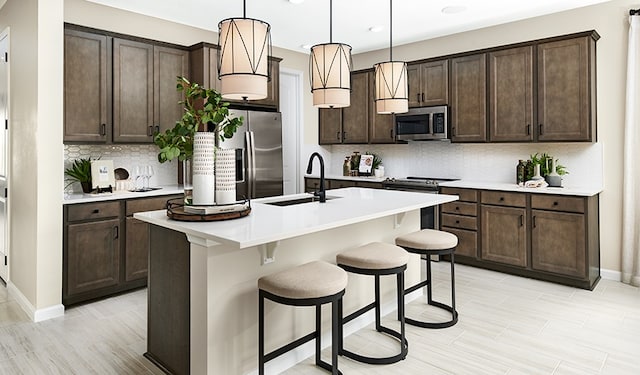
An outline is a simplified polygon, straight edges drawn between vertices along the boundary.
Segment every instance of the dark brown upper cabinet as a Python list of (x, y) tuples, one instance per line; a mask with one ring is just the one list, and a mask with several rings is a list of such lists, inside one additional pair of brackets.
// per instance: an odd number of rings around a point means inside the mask
[(368, 142), (370, 114), (369, 110), (372, 100), (369, 87), (370, 82), (369, 73), (366, 71), (352, 73), (351, 80), (351, 87), (350, 106), (343, 108), (319, 108), (319, 144), (359, 144)]
[(182, 99), (182, 93), (176, 92), (176, 76), (188, 76), (188, 51), (164, 47), (160, 47), (145, 43), (126, 39), (114, 38), (113, 43), (113, 125), (114, 131), (113, 138), (114, 142), (149, 143), (153, 141), (153, 133), (172, 127), (182, 115), (182, 108), (178, 102)]
[(107, 142), (111, 134), (111, 39), (104, 35), (99, 35), (82, 31), (65, 29), (64, 46), (64, 141)]
[(395, 139), (394, 128), (395, 128), (394, 115), (390, 114), (378, 114), (376, 108), (374, 97), (375, 85), (373, 72), (369, 72), (369, 100), (370, 112), (369, 143), (376, 143), (387, 144), (396, 143)]
[(538, 77), (537, 81), (538, 99), (538, 120), (536, 132), (538, 141), (596, 141), (596, 103), (595, 86), (596, 82), (595, 43), (598, 37), (595, 31), (592, 35), (564, 40), (554, 41), (538, 44), (537, 51)]
[(338, 144), (342, 143), (342, 108), (321, 108), (318, 110), (319, 116), (319, 144)]
[(408, 77), (408, 85), (409, 107), (420, 107), (427, 106), (444, 105), (448, 104), (448, 86), (448, 60), (442, 60), (408, 65), (407, 71)]
[(493, 142), (525, 142), (534, 140), (533, 121), (534, 108), (533, 93), (533, 46), (523, 46), (489, 53), (489, 140)]
[(486, 75), (486, 53), (459, 57), (451, 59), (451, 101), (450, 105), (451, 115), (451, 138), (453, 142), (483, 142), (487, 140)]

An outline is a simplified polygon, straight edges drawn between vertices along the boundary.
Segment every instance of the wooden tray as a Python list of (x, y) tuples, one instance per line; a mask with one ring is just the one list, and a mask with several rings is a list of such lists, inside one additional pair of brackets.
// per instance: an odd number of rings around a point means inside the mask
[(171, 219), (179, 221), (200, 222), (205, 222), (238, 219), (247, 216), (252, 211), (250, 206), (246, 209), (241, 211), (210, 214), (194, 214), (185, 212), (183, 204), (177, 202), (182, 200), (182, 198), (177, 198), (179, 199), (167, 201), (167, 216)]

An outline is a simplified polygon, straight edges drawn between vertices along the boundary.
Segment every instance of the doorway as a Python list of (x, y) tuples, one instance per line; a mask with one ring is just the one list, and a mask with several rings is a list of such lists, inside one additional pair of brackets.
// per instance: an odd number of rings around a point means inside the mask
[(9, 141), (8, 132), (8, 126), (9, 80), (9, 63), (8, 59), (9, 47), (9, 30), (7, 29), (0, 34), (0, 277), (4, 282), (8, 281), (8, 221), (7, 215), (8, 209), (7, 187), (8, 179), (7, 159)]
[(283, 192), (285, 195), (299, 193), (301, 192), (300, 157), (300, 146), (302, 115), (302, 85), (303, 73), (300, 71), (283, 68), (280, 71), (280, 110), (282, 114), (282, 133), (283, 161)]

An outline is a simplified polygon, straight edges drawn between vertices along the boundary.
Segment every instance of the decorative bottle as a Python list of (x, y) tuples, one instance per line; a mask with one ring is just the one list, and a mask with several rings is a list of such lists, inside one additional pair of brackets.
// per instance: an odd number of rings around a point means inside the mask
[(525, 175), (526, 165), (524, 160), (519, 160), (516, 170), (516, 177), (517, 183), (519, 186), (523, 186), (525, 181)]
[(345, 160), (343, 166), (343, 176), (349, 176), (350, 174), (351, 168), (351, 164), (350, 157), (346, 155)]
[(533, 164), (531, 160), (527, 160), (525, 163), (525, 181), (530, 181), (534, 174), (534, 168)]

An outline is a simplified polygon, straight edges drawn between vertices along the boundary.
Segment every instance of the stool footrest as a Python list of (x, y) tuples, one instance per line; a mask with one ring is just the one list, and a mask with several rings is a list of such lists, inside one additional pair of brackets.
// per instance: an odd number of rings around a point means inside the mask
[(405, 290), (404, 293), (406, 295), (416, 290), (426, 286), (429, 285), (430, 281), (431, 280), (425, 280)]
[(317, 335), (316, 332), (312, 332), (292, 342), (272, 351), (272, 352), (268, 353), (264, 355), (265, 363), (279, 356), (312, 340), (316, 338)]
[[(376, 365), (393, 364), (405, 359), (408, 353), (408, 342), (405, 337), (401, 345), (401, 350), (399, 354), (387, 357), (370, 357), (361, 355), (348, 350), (343, 348), (339, 349), (339, 354), (354, 360), (364, 363)], [(402, 341), (400, 333), (396, 331), (383, 326), (379, 326), (381, 332), (388, 334), (398, 339)]]
[(408, 324), (425, 328), (437, 329), (450, 327), (456, 324), (458, 320), (458, 312), (454, 310), (451, 306), (433, 300), (428, 302), (428, 306), (429, 305), (446, 310), (452, 314), (452, 319), (448, 321), (444, 322), (426, 322), (413, 319), (405, 316), (405, 322)]
[(349, 322), (368, 311), (374, 309), (376, 305), (374, 301), (368, 305), (363, 307), (343, 318), (342, 319), (342, 324), (345, 324)]

